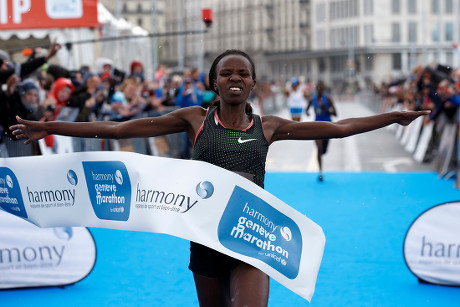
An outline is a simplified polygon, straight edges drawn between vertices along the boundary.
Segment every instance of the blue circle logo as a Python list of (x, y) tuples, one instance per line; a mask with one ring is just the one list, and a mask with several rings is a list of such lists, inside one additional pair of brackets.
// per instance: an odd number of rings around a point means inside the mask
[(71, 239), (73, 235), (73, 231), (71, 227), (57, 227), (53, 229), (53, 231), (57, 238), (67, 241)]
[(67, 178), (70, 184), (74, 185), (75, 186), (76, 186), (78, 182), (78, 178), (76, 174), (73, 170), (69, 170), (67, 174)]
[(207, 181), (203, 181), (196, 186), (196, 191), (199, 196), (204, 199), (206, 199), (212, 196), (214, 191), (214, 188), (211, 182)]

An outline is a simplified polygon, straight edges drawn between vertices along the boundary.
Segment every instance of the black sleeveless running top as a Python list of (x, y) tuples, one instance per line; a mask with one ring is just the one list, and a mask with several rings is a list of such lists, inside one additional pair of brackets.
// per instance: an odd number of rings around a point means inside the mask
[(192, 154), (192, 159), (197, 160), (204, 161), (231, 171), (248, 173), (254, 175), (254, 183), (262, 187), (264, 186), (265, 164), (269, 145), (263, 133), (262, 122), (259, 116), (253, 114), (251, 124), (243, 131), (225, 128), (219, 120), (216, 107), (210, 107), (196, 137)]

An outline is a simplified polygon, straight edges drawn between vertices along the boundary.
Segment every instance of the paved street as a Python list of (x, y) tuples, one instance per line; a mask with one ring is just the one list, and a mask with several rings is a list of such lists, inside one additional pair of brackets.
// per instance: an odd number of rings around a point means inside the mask
[[(431, 171), (435, 169), (432, 164), (420, 163), (414, 160), (412, 154), (406, 151), (393, 131), (388, 128), (378, 130), (342, 139), (335, 139), (330, 141), (328, 153), (323, 158), (323, 168), (325, 172), (332, 171), (347, 171), (351, 172), (370, 171), (403, 172), (408, 171)], [(318, 170), (316, 155), (316, 147), (313, 141), (280, 141), (271, 145), (267, 160), (267, 171), (285, 171), (314, 172)], [(376, 113), (358, 101), (336, 101), (338, 116), (335, 120), (353, 117), (369, 116)], [(285, 118), (289, 118), (288, 109), (284, 109), (275, 114)], [(308, 119), (305, 114), (302, 121), (313, 120), (312, 113)]]

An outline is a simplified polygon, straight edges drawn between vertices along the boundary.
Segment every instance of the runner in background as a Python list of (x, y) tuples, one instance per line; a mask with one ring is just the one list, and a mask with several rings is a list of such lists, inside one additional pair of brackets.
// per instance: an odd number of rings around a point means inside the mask
[[(200, 106), (184, 107), (162, 116), (129, 120), (121, 122), (108, 121), (104, 122), (45, 122), (29, 121), (17, 118), (19, 124), (9, 127), (18, 138), (26, 138), (25, 145), (51, 134), (58, 134), (78, 137), (115, 138), (152, 137), (185, 131), (194, 143), (192, 159), (206, 162), (238, 173), (263, 188), (265, 172), (265, 164), (269, 145), (275, 141), (286, 140), (304, 140), (340, 138), (373, 130), (395, 123), (407, 125), (419, 116), (428, 115), (428, 111), (393, 112), (360, 118), (346, 119), (334, 123), (326, 122), (298, 122), (271, 115), (261, 117), (252, 113), (252, 109), (248, 100), (256, 84), (255, 66), (248, 54), (238, 50), (227, 50), (214, 60), (209, 73), (210, 88), (220, 97), (210, 108), (205, 109)], [(267, 306), (269, 293), (269, 277), (262, 271), (246, 263), (199, 244), (191, 242), (190, 268), (193, 273), (200, 306)]]
[(290, 86), (285, 89), (285, 94), (287, 98), (287, 104), (290, 111), (292, 120), (299, 122), (301, 121), (301, 118), (306, 106), (308, 97), (308, 91), (306, 87), (301, 85), (299, 81), (296, 77), (292, 77)]
[[(323, 82), (319, 81), (316, 87), (316, 93), (309, 102), (307, 106), (306, 111), (307, 116), (309, 116), (309, 108), (313, 105), (315, 113), (315, 121), (321, 121), (330, 122), (332, 121), (331, 116), (337, 116), (337, 112), (332, 99), (325, 92), (325, 86)], [(315, 141), (317, 148), (317, 157), (319, 169), (319, 173), (318, 180), (323, 181), (324, 179), (322, 171), (322, 156), (327, 152), (329, 141), (329, 139), (316, 139)]]

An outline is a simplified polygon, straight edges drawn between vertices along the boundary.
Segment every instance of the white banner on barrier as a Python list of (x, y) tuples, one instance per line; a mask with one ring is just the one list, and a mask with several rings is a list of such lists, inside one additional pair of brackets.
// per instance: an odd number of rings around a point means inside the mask
[(246, 262), (260, 269), (291, 290), (310, 301), (313, 294), (325, 243), (324, 234), (319, 226), (263, 189), (239, 175), (204, 162), (155, 157), (126, 152), (87, 152), (48, 156), (0, 159), (0, 208), (41, 227), (82, 226), (145, 231), (169, 234), (199, 243)]
[(51, 286), (62, 286), (75, 283), (83, 279), (90, 273), (94, 266), (96, 258), (96, 247), (93, 237), (87, 228), (77, 227), (39, 228), (19, 218), (0, 210), (0, 289), (6, 289)]
[(422, 281), (441, 285), (460, 286), (460, 202), (453, 202), (435, 206), (424, 212), (412, 223), (406, 235), (404, 243), (404, 257), (407, 265), (411, 272)]

